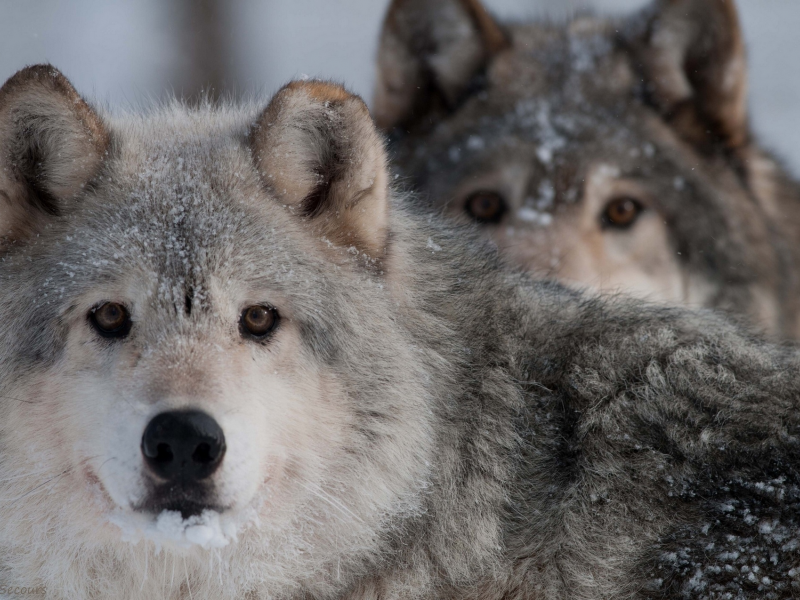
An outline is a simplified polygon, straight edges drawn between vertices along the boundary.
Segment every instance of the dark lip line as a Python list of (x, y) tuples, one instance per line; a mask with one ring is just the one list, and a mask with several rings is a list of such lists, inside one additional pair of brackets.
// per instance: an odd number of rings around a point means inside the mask
[[(174, 512), (181, 512), (179, 508), (161, 507), (145, 504), (130, 505), (130, 507), (134, 512), (141, 513), (149, 513), (155, 515), (157, 515), (166, 510)], [(231, 509), (231, 506), (213, 505), (205, 505), (198, 503), (188, 503), (189, 506), (201, 508), (200, 514), (201, 513), (207, 510), (211, 510), (221, 514)]]

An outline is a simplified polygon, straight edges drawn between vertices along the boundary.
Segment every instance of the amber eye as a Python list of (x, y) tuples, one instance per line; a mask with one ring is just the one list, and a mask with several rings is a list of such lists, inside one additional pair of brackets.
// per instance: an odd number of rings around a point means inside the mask
[(94, 328), (101, 336), (109, 338), (119, 338), (127, 336), (131, 329), (132, 324), (128, 310), (124, 305), (114, 302), (107, 302), (97, 306), (91, 310), (88, 316), (90, 322)]
[(502, 196), (497, 192), (485, 191), (480, 191), (470, 195), (466, 201), (465, 210), (472, 218), (481, 223), (498, 223), (501, 219), (506, 211), (506, 203)]
[(601, 218), (602, 224), (607, 227), (622, 229), (630, 227), (636, 220), (643, 209), (642, 203), (633, 198), (625, 196), (613, 199), (607, 205)]
[(269, 334), (275, 327), (278, 321), (278, 315), (276, 310), (272, 307), (261, 305), (254, 305), (243, 309), (240, 320), (240, 327), (243, 334), (256, 338), (263, 338)]

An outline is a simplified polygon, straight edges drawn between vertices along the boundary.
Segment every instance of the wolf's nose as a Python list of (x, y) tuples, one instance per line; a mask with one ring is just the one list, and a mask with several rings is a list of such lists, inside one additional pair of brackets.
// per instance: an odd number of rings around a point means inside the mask
[(141, 447), (146, 462), (152, 471), (158, 476), (169, 481), (198, 481), (206, 478), (214, 472), (222, 461), (226, 448), (223, 431), (216, 421), (206, 413), (191, 410), (161, 413), (152, 419), (144, 431)]

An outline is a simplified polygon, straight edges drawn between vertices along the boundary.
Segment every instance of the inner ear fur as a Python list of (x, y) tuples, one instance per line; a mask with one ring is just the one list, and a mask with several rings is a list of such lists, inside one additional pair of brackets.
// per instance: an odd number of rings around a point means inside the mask
[(0, 233), (6, 240), (23, 238), (34, 233), (49, 216), (61, 213), (72, 198), (77, 196), (98, 171), (109, 145), (109, 137), (101, 118), (80, 96), (61, 72), (49, 65), (35, 65), (19, 71), (0, 88)]
[(262, 180), (279, 201), (289, 206), (321, 234), (338, 245), (353, 246), (374, 258), (382, 256), (386, 243), (388, 227), (389, 193), (387, 158), (382, 137), (377, 131), (364, 102), (338, 85), (319, 81), (301, 81), (288, 84), (276, 95), (257, 121), (250, 134), (250, 145)]
[(379, 127), (387, 129), (399, 126), (412, 127), (421, 124), (430, 113), (452, 109), (495, 54), (511, 46), (507, 36), (478, 0), (393, 0), (386, 15), (379, 45), (377, 79), (373, 107), (376, 121)]
[(637, 42), (652, 100), (672, 125), (689, 141), (701, 147), (709, 148), (721, 145), (729, 149), (736, 149), (746, 144), (749, 137), (747, 114), (747, 71), (745, 46), (734, 0), (656, 0), (649, 10), (649, 17), (646, 31)]

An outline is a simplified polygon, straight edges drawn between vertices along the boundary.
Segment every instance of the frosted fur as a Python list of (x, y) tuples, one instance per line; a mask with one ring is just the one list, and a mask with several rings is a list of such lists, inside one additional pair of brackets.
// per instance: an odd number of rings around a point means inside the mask
[(205, 510), (201, 514), (184, 518), (179, 511), (164, 510), (154, 518), (151, 514), (127, 514), (121, 511), (118, 516), (110, 515), (110, 521), (121, 529), (123, 541), (136, 544), (143, 540), (155, 542), (157, 550), (161, 545), (173, 548), (189, 548), (194, 545), (206, 549), (223, 547), (236, 540), (239, 524), (225, 515), (213, 510)]
[[(529, 279), (508, 267), (470, 231), (411, 208), (408, 197), (383, 189), (387, 238), (380, 258), (321, 234), (317, 221), (336, 196), (322, 195), (319, 214), (303, 214), (271, 191), (259, 138), (251, 134), (269, 104), (186, 107), (177, 103), (143, 116), (96, 115), (111, 143), (96, 172), (57, 214), (44, 212), (29, 196), (39, 189), (23, 175), (16, 182), (27, 194), (2, 190), (21, 213), (40, 210), (34, 235), (11, 238), (0, 265), (0, 562), (0, 582), (46, 590), (48, 599), (529, 600), (668, 598), (784, 598), (798, 591), (800, 479), (800, 357), (794, 349), (771, 345), (712, 314), (657, 307), (626, 299), (600, 299)], [(154, 484), (139, 451), (143, 431), (153, 414), (181, 407), (203, 409), (222, 426), (229, 449), (208, 485), (207, 510), (186, 522), (174, 512), (147, 508)], [(128, 338), (99, 338), (86, 319), (93, 306), (108, 299), (126, 304), (134, 321)], [(241, 336), (237, 322), (242, 307), (266, 301), (282, 315), (272, 338), (256, 343)], [(313, 82), (288, 88), (310, 111), (347, 92), (336, 85)], [(333, 162), (359, 182), (375, 161)], [(342, 146), (314, 122), (297, 121), (315, 139)], [(370, 126), (363, 111), (357, 126), (333, 131), (348, 137)], [(357, 234), (365, 219), (337, 221)]]

